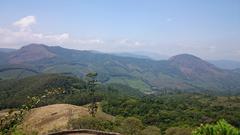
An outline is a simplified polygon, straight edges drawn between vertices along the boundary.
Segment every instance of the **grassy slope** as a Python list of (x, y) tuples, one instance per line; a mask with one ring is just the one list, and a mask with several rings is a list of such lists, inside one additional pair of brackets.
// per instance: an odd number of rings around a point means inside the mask
[[(67, 104), (53, 104), (55, 105), (50, 105), (37, 108), (34, 109), (30, 111), (30, 113), (26, 116), (24, 121), (22, 125), (23, 129), (29, 133), (33, 131), (37, 131), (40, 134), (45, 134), (49, 132), (52, 132), (60, 130), (68, 129), (68, 128), (67, 124), (70, 119), (83, 117), (90, 116), (86, 107), (82, 106), (78, 106)], [(112, 116), (102, 112), (100, 108), (96, 116), (98, 118), (106, 120), (112, 120), (115, 118)]]

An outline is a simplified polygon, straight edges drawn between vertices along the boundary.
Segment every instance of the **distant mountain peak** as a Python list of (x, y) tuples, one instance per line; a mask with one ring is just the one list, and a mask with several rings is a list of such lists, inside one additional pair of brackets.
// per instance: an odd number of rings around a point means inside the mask
[(192, 60), (201, 61), (201, 59), (200, 58), (195, 56), (191, 54), (178, 54), (180, 55), (176, 55), (169, 58), (170, 61), (177, 61), (188, 60)]
[(209, 66), (210, 67), (214, 65), (211, 64), (206, 61), (205, 61), (200, 58), (190, 54), (180, 54), (175, 56), (174, 56), (169, 59), (170, 62), (175, 65), (176, 63), (176, 65), (189, 66), (196, 66), (200, 64), (201, 65)]
[(20, 48), (20, 50), (23, 49), (36, 49), (43, 48), (47, 48), (48, 46), (44, 44), (32, 43), (27, 45), (26, 45)]
[[(83, 77), (86, 73), (94, 71), (99, 73), (99, 80), (104, 83), (123, 83), (137, 89), (148, 92), (151, 90), (160, 90), (164, 88), (169, 88), (186, 90), (190, 89), (199, 90), (199, 88), (208, 89), (217, 89), (228, 90), (229, 88), (233, 90), (239, 90), (240, 86), (240, 75), (238, 70), (232, 71), (220, 69), (202, 59), (190, 54), (182, 54), (174, 56), (167, 60), (155, 60), (147, 59), (127, 58), (89, 51), (69, 49), (63, 48), (59, 46), (49, 46), (42, 44), (30, 44), (10, 53), (0, 53), (0, 66), (2, 66), (2, 72), (1, 76), (5, 77), (5, 73), (9, 74), (10, 78), (33, 75), (32, 70), (41, 73), (58, 73), (80, 77)], [(21, 67), (27, 67), (27, 70), (23, 69)]]
[(207, 75), (205, 76), (212, 75), (217, 75), (222, 74), (221, 70), (216, 67), (212, 64), (208, 63), (208, 62), (203, 60), (200, 58), (190, 54), (182, 54), (174, 56), (169, 59), (170, 64), (180, 69), (181, 72), (185, 75), (189, 77), (193, 77), (194, 76), (196, 77), (200, 75)]
[(48, 46), (47, 46), (43, 44), (37, 44), (33, 43), (25, 46), (14, 52), (9, 56), (9, 63), (14, 64), (18, 64), (26, 62), (31, 62), (43, 59), (51, 58), (56, 56), (56, 55), (48, 50)]

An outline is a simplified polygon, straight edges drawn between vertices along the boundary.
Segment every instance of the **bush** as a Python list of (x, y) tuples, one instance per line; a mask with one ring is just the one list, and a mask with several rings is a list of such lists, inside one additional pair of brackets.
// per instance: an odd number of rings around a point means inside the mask
[(192, 132), (190, 128), (186, 128), (174, 127), (170, 127), (172, 128), (168, 128), (166, 131), (166, 135), (191, 135), (191, 131)]
[(161, 135), (161, 133), (160, 129), (154, 126), (149, 126), (147, 127), (143, 130), (142, 130), (141, 134), (144, 135)]
[(99, 118), (92, 117), (88, 116), (90, 117), (84, 117), (70, 120), (68, 123), (69, 128), (74, 129), (91, 129), (105, 131), (119, 132), (123, 134), (124, 135), (159, 135), (161, 134), (160, 129), (154, 126), (149, 126), (144, 129), (144, 127), (142, 123), (139, 119), (132, 117), (125, 118), (120, 116), (121, 117), (116, 117), (115, 121), (113, 122), (105, 120), (97, 119)]
[(239, 129), (236, 128), (231, 125), (226, 121), (225, 120), (221, 120), (219, 121), (215, 124), (213, 125), (209, 124), (203, 125), (196, 129), (193, 133), (193, 135), (240, 135), (240, 133)]
[(142, 128), (143, 130), (143, 125), (141, 121), (141, 120), (138, 119), (133, 117), (129, 117), (125, 119), (124, 119), (121, 124), (120, 127), (120, 132), (124, 134), (125, 135), (140, 135), (141, 133)]
[(92, 129), (97, 130), (108, 131), (113, 129), (113, 123), (109, 121), (99, 119), (92, 117), (82, 117), (84, 118), (74, 119), (70, 120), (68, 124), (69, 127), (73, 129)]

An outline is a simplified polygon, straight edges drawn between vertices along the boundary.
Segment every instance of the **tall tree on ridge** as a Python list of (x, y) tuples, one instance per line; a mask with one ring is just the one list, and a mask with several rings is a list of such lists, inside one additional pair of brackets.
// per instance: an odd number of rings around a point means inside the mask
[(89, 73), (86, 75), (87, 79), (87, 88), (89, 92), (89, 94), (92, 99), (92, 100), (89, 106), (88, 105), (88, 110), (91, 116), (94, 117), (96, 116), (97, 111), (98, 107), (96, 102), (95, 91), (95, 87), (97, 84), (97, 79), (96, 81), (97, 73)]

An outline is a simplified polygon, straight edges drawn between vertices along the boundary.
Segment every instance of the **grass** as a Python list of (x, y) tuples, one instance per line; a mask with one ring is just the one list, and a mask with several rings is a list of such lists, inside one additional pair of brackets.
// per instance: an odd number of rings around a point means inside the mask
[[(46, 134), (53, 131), (65, 130), (68, 129), (68, 121), (71, 119), (84, 117), (89, 116), (88, 110), (86, 106), (78, 106), (67, 104), (53, 104), (55, 105), (50, 105), (37, 108), (34, 109), (29, 112), (25, 118), (23, 123), (21, 126), (25, 132), (29, 133), (34, 132), (38, 132), (38, 134)], [(96, 116), (98, 118), (106, 120), (112, 120), (115, 118), (114, 117), (105, 113), (101, 111), (101, 107), (99, 107), (99, 110)]]

